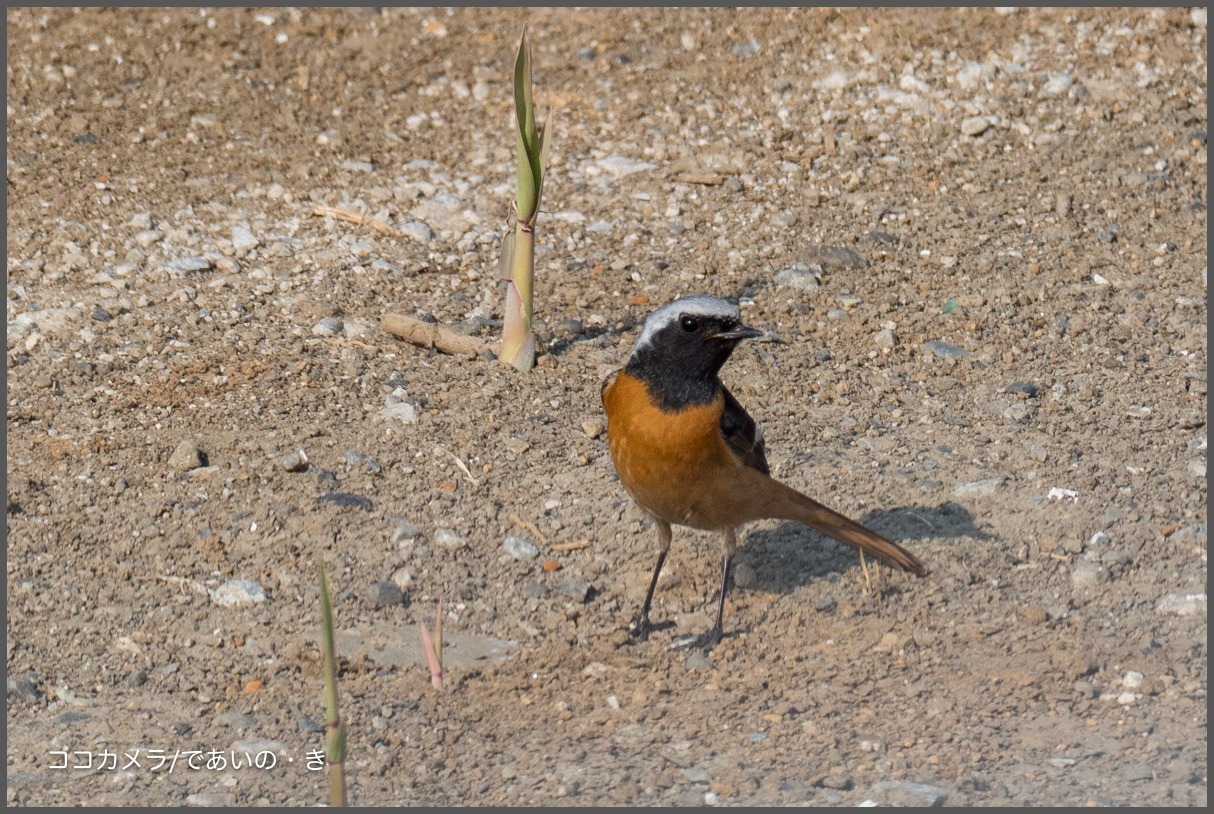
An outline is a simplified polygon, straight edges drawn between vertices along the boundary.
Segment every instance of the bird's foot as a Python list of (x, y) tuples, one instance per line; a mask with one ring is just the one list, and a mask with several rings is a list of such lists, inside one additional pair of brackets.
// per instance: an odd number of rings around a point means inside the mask
[(628, 643), (634, 644), (647, 641), (651, 632), (665, 630), (674, 626), (674, 622), (669, 620), (658, 623), (651, 623), (647, 615), (641, 615), (630, 626), (628, 634)]
[(628, 636), (629, 643), (634, 644), (647, 641), (649, 634), (654, 628), (647, 615), (640, 615), (631, 625)]
[(710, 651), (724, 638), (724, 634), (720, 628), (715, 627), (698, 636), (689, 637), (681, 641), (671, 648), (673, 650), (684, 650), (699, 649), (706, 653)]

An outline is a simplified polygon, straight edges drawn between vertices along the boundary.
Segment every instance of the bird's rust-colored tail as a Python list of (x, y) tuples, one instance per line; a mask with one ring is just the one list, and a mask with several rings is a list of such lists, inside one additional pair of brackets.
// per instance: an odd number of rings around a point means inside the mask
[(773, 479), (770, 479), (768, 517), (799, 522), (819, 532), (856, 548), (891, 566), (921, 577), (926, 573), (925, 566), (914, 554), (865, 527), (830, 509), (807, 496)]

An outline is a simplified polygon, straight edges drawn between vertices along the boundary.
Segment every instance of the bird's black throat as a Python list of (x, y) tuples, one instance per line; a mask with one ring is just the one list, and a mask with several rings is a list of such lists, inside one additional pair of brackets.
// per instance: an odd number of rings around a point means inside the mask
[(643, 382), (656, 405), (664, 411), (673, 412), (690, 407), (707, 405), (713, 402), (721, 386), (718, 373), (736, 346), (736, 342), (721, 341), (713, 348), (698, 347), (693, 353), (681, 352), (679, 348), (646, 347), (632, 357), (626, 367), (626, 371)]

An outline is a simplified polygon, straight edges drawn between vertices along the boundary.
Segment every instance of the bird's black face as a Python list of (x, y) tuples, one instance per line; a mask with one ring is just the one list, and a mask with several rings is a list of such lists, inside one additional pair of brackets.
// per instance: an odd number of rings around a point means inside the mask
[(723, 301), (705, 297), (693, 297), (673, 302), (651, 315), (628, 363), (627, 370), (644, 381), (661, 406), (669, 410), (709, 402), (715, 397), (719, 371), (742, 340), (761, 336), (762, 332), (742, 324), (736, 310)]

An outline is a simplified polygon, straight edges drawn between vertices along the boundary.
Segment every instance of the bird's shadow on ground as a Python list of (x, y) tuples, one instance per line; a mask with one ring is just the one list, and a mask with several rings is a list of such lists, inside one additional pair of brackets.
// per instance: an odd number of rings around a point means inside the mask
[[(735, 561), (753, 569), (757, 577), (754, 587), (781, 593), (789, 592), (813, 580), (825, 578), (832, 573), (840, 574), (860, 566), (856, 550), (845, 544), (837, 542), (798, 523), (786, 522), (774, 528), (750, 530), (746, 543), (739, 551)], [(872, 511), (856, 520), (862, 524), (923, 557), (923, 551), (915, 551), (914, 541), (957, 538), (992, 540), (994, 536), (976, 526), (971, 512), (955, 502), (946, 502), (934, 507), (914, 506)], [(924, 557), (929, 573), (932, 569), (930, 560)]]

